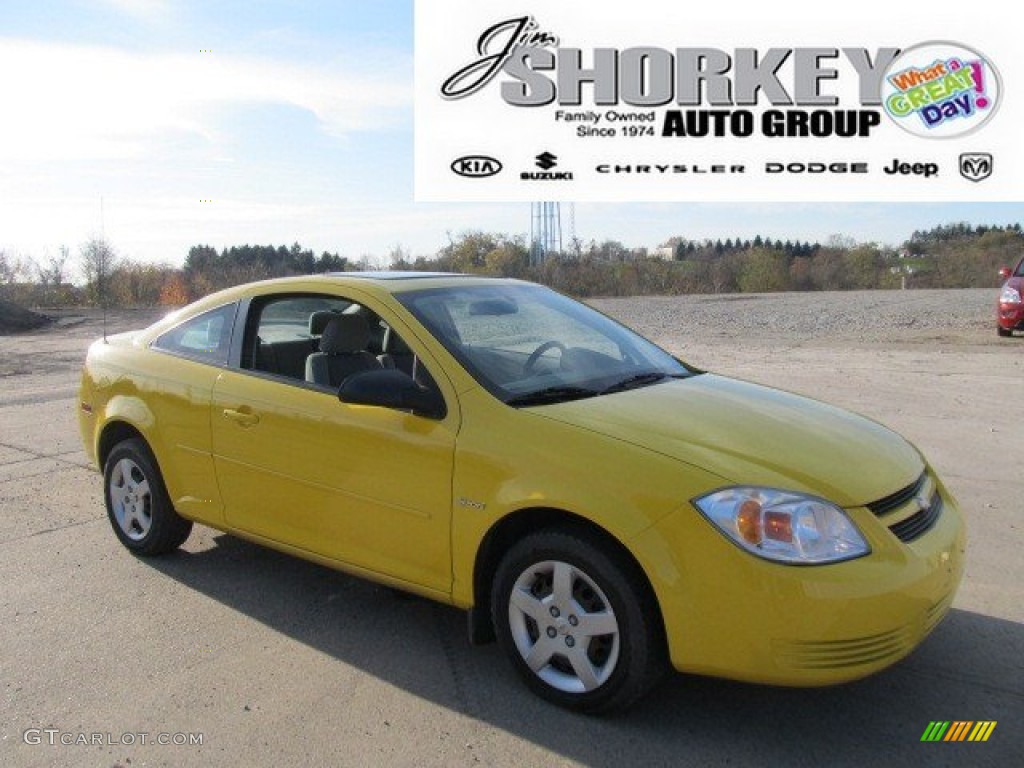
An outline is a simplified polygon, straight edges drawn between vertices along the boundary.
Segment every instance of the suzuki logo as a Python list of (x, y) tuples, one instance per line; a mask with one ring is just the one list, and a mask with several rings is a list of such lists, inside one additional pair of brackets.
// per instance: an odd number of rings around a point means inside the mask
[(501, 171), (503, 167), (501, 162), (494, 158), (482, 155), (471, 155), (458, 158), (451, 163), (451, 170), (458, 175), (469, 178), (484, 178), (496, 175)]
[(547, 151), (546, 151), (536, 156), (536, 165), (543, 170), (548, 170), (557, 166), (557, 156)]
[(959, 158), (959, 166), (961, 175), (965, 178), (974, 182), (979, 182), (987, 178), (992, 174), (993, 168), (993, 156), (989, 153), (962, 153)]

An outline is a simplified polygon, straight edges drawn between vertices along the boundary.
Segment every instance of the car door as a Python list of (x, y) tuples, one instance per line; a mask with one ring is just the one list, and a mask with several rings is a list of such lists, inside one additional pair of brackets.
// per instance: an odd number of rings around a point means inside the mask
[[(214, 460), (228, 527), (443, 593), (450, 592), (451, 573), (450, 546), (451, 484), (455, 440), (459, 419), (454, 391), (433, 362), (425, 359), (447, 402), (447, 416), (437, 420), (391, 409), (343, 404), (333, 390), (315, 386), (296, 376), (296, 370), (281, 371), (260, 363), (260, 353), (243, 354), (238, 365), (224, 370), (215, 384), (211, 419)], [(287, 316), (280, 302), (297, 298), (254, 299), (245, 331), (246, 345), (262, 344), (263, 359), (279, 361), (286, 356), (274, 353), (275, 343), (286, 353), (294, 339), (277, 340), (262, 316)], [(424, 355), (414, 338), (403, 330), (415, 353)], [(314, 296), (304, 295), (307, 308), (316, 306)], [(394, 328), (395, 319), (389, 316), (380, 326)], [(374, 318), (384, 311), (375, 305), (371, 313)], [(350, 305), (364, 308), (365, 299)]]

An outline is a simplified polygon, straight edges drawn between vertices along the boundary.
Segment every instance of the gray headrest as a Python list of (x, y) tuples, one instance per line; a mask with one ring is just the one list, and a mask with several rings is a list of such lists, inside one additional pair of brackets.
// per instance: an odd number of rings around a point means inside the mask
[(360, 315), (334, 315), (324, 329), (320, 342), (320, 352), (327, 354), (348, 354), (365, 350), (370, 339), (370, 328), (365, 318)]
[(312, 313), (309, 318), (309, 334), (315, 336), (323, 334), (324, 330), (331, 319), (337, 316), (339, 313), (332, 310), (319, 310)]

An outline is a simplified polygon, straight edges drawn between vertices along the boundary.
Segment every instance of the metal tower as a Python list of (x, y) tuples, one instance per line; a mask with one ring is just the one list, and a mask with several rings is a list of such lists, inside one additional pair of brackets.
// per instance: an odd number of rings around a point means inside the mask
[(531, 237), (530, 260), (531, 265), (537, 265), (546, 260), (551, 253), (557, 254), (563, 251), (560, 203), (556, 202), (537, 202), (531, 204)]

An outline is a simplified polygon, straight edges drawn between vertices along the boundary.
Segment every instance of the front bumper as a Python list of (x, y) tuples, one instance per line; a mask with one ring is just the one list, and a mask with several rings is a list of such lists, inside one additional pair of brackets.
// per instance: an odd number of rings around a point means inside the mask
[(904, 543), (866, 507), (847, 511), (870, 543), (873, 552), (855, 560), (825, 566), (789, 566), (761, 560), (741, 550), (704, 522), (681, 510), (640, 535), (630, 544), (650, 576), (662, 608), (672, 663), (678, 670), (761, 683), (809, 686), (839, 683), (863, 677), (886, 667), (910, 653), (948, 612), (962, 575), (966, 536), (964, 524), (953, 499), (938, 485), (943, 510), (922, 535)]
[(997, 319), (999, 326), (1006, 330), (1024, 330), (1024, 304), (1014, 303), (1016, 304), (1000, 303), (997, 310)]

